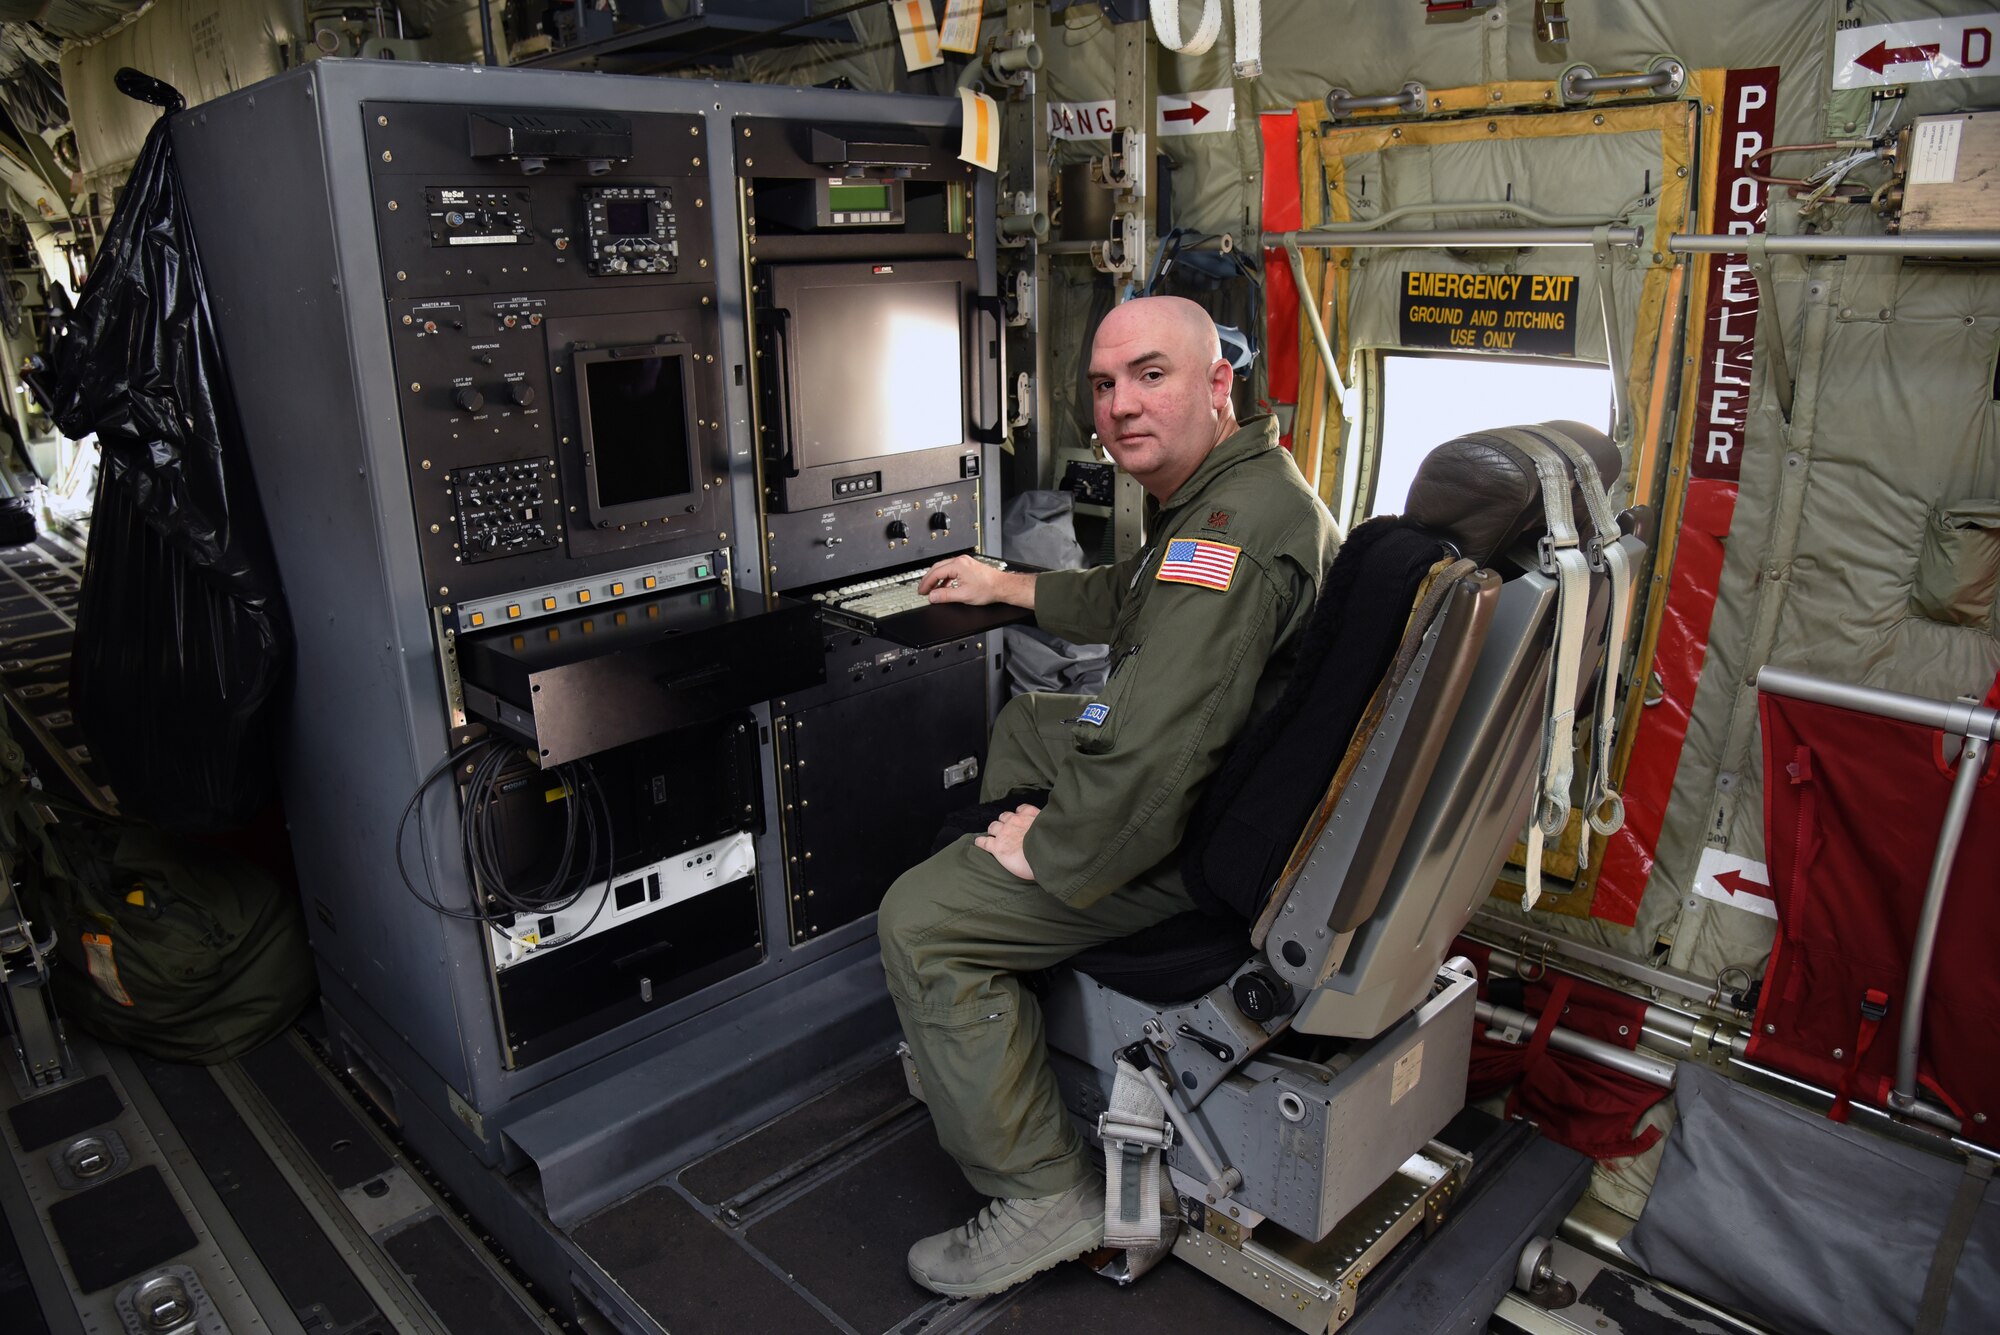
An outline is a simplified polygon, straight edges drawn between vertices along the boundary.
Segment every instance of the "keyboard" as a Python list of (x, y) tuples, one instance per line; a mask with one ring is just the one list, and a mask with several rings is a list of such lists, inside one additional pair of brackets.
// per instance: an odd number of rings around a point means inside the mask
[[(870, 621), (878, 621), (891, 616), (933, 606), (926, 594), (918, 592), (918, 584), (926, 571), (921, 569), (892, 576), (861, 581), (813, 595), (813, 600), (832, 610)], [(972, 558), (1002, 571), (1011, 569), (1003, 560), (974, 553)]]
[[(814, 603), (837, 622), (911, 648), (923, 648), (979, 635), (1002, 626), (1030, 621), (1033, 614), (1007, 604), (976, 606), (959, 603), (933, 603), (916, 589), (925, 571), (920, 569), (896, 575), (862, 580), (811, 595)], [(1018, 569), (996, 558), (972, 553), (973, 558), (998, 570)]]

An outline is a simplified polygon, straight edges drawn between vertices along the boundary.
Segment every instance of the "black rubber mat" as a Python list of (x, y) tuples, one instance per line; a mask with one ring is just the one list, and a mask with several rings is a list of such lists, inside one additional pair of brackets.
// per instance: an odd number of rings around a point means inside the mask
[(903, 1107), (915, 1106), (907, 1091), (900, 1062), (893, 1059), (866, 1071), (747, 1136), (719, 1150), (685, 1169), (678, 1178), (682, 1186), (701, 1200), (717, 1206), (791, 1166), (818, 1158), (828, 1146)]
[(541, 1327), (518, 1303), (446, 1220), (433, 1214), (392, 1235), (383, 1244), (384, 1250), (404, 1273), (436, 1317), (454, 1335), (541, 1335)]
[[(839, 1329), (727, 1233), (669, 1187), (654, 1186), (596, 1215), (573, 1231), (572, 1237), (633, 1301), (674, 1335), (743, 1335), (747, 1332), (825, 1332)], [(838, 1219), (822, 1230), (824, 1246), (839, 1251), (863, 1221)]]
[(107, 1076), (99, 1075), (39, 1096), (10, 1109), (8, 1114), (16, 1137), (25, 1151), (38, 1150), (118, 1118), (125, 1106)]
[(1042, 1335), (1059, 1330), (1065, 1335), (1123, 1335), (1140, 1330), (1152, 1335), (1205, 1335), (1225, 1331), (1235, 1335), (1260, 1335), (1294, 1331), (1290, 1324), (1172, 1257), (1132, 1285), (1122, 1287), (1074, 1263), (1062, 1266), (1003, 1296), (1001, 1312), (980, 1326), (981, 1335)]
[(49, 1328), (16, 1239), (11, 1230), (0, 1224), (0, 1308), (8, 1335), (48, 1335)]
[(746, 1234), (749, 1240), (858, 1331), (886, 1331), (933, 1297), (908, 1278), (906, 1256), (909, 1246), (919, 1238), (966, 1222), (985, 1202), (941, 1148), (927, 1119), (753, 1225)]
[(242, 1058), (239, 1063), (336, 1189), (343, 1191), (381, 1175), (394, 1166), (344, 1100), (333, 1096), (314, 1068), (283, 1034)]
[(68, 1259), (79, 1290), (88, 1294), (115, 1285), (149, 1268), (165, 1262), (195, 1246), (196, 1237), (158, 1168), (149, 1165), (57, 1202), (49, 1208), (49, 1222)]
[(206, 1068), (158, 1061), (134, 1055), (140, 1070), (166, 1109), (187, 1147), (292, 1310), (309, 1330), (325, 1329), (386, 1334), (391, 1325), (255, 1137)]

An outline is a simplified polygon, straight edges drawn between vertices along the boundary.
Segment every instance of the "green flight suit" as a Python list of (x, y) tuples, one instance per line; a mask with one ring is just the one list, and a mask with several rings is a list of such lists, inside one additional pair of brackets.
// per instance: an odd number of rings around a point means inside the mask
[[(940, 1138), (977, 1189), (995, 1197), (1037, 1197), (1063, 1192), (1092, 1176), (1083, 1141), (1065, 1113), (1047, 1057), (1040, 1008), (1016, 975), (1058, 963), (1089, 946), (1126, 936), (1194, 907), (1179, 874), (1177, 849), (1197, 799), (1245, 724), (1283, 692), (1296, 642), (1339, 541), (1333, 522), (1277, 439), (1273, 420), (1255, 417), (1218, 445), (1164, 507), (1148, 506), (1149, 545), (1139, 555), (1108, 567), (1040, 575), (1036, 587), (1037, 623), (1072, 641), (1110, 643), (1113, 669), (1099, 697), (1034, 693), (1011, 700), (997, 718), (981, 789), (989, 802), (1022, 785), (1052, 789), (1024, 844), (1036, 882), (1015, 878), (967, 836), (899, 877), (884, 899), (878, 924), (885, 970)], [(1168, 551), (1178, 538), (1207, 545)]]

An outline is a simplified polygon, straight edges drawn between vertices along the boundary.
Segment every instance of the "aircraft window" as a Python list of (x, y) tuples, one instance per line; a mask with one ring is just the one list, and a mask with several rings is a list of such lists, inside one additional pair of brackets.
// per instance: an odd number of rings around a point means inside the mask
[(1374, 458), (1372, 496), (1365, 514), (1401, 513), (1418, 463), (1432, 447), (1467, 432), (1560, 419), (1579, 421), (1609, 431), (1612, 412), (1611, 372), (1604, 365), (1484, 356), (1419, 355), (1388, 353), (1381, 356), (1381, 424)]

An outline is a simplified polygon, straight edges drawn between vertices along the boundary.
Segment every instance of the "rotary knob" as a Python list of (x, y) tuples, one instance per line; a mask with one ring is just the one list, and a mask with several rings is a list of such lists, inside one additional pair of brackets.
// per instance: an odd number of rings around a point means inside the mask
[(458, 408), (467, 412), (478, 412), (484, 407), (485, 401), (482, 393), (473, 386), (459, 386), (454, 392), (453, 401)]
[(531, 406), (535, 402), (536, 392), (533, 386), (525, 382), (516, 382), (511, 384), (509, 390), (510, 399), (515, 405), (523, 407)]
[(1232, 996), (1239, 1011), (1247, 1018), (1259, 1023), (1265, 1023), (1280, 1014), (1291, 1002), (1292, 990), (1288, 984), (1259, 970), (1252, 970), (1237, 977), (1232, 986)]
[(901, 519), (890, 521), (886, 530), (889, 541), (894, 542), (907, 540), (909, 533), (907, 524)]
[(951, 523), (950, 516), (946, 513), (941, 511), (933, 514), (929, 521), (929, 528), (936, 533), (949, 533)]

